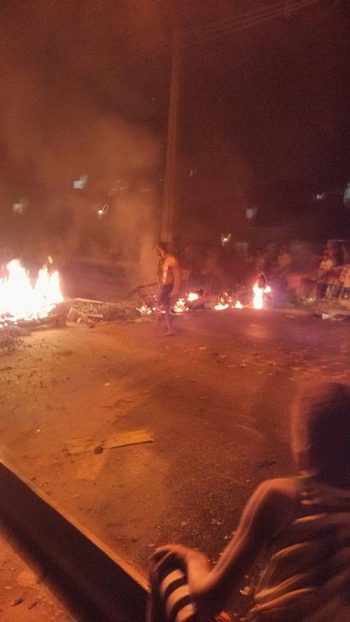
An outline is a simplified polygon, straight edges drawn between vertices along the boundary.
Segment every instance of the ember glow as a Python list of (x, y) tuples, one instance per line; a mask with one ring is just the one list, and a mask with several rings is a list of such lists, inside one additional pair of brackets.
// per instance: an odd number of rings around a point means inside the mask
[(154, 309), (144, 304), (140, 306), (142, 307), (137, 307), (137, 309), (140, 313), (142, 315), (149, 315), (153, 313)]
[(18, 260), (14, 259), (7, 264), (7, 275), (0, 279), (0, 320), (3, 322), (16, 322), (20, 320), (35, 320), (47, 317), (57, 304), (63, 302), (63, 297), (61, 292), (58, 272), (49, 273), (46, 267), (42, 268), (39, 272), (35, 284), (32, 283), (28, 273)]
[(177, 314), (181, 314), (185, 312), (186, 308), (186, 302), (184, 298), (179, 298), (175, 303), (173, 307), (173, 311)]
[(217, 311), (225, 310), (229, 308), (229, 304), (227, 303), (222, 303), (220, 302), (214, 306), (214, 309)]
[[(171, 312), (177, 315), (181, 315), (192, 312), (196, 307), (192, 303), (198, 300), (203, 301), (201, 308), (217, 311), (221, 311), (237, 309), (247, 309), (251, 308), (258, 309), (263, 309), (265, 305), (264, 297), (271, 292), (271, 288), (266, 282), (264, 275), (260, 275), (253, 287), (248, 301), (247, 292), (243, 292), (246, 300), (242, 303), (240, 299), (234, 294), (224, 290), (221, 295), (209, 296), (204, 296), (200, 289), (199, 293), (191, 291), (183, 294), (183, 297), (177, 299), (173, 305)], [(155, 296), (153, 302), (144, 301), (137, 309), (141, 315), (146, 315), (150, 316), (154, 314), (165, 313), (165, 309), (159, 309)]]

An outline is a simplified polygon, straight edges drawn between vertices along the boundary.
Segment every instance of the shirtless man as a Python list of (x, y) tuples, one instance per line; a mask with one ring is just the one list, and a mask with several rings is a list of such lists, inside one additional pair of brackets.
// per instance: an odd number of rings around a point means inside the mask
[(160, 242), (156, 248), (156, 255), (159, 257), (160, 261), (158, 265), (158, 273), (160, 284), (159, 294), (158, 299), (160, 307), (164, 308), (165, 314), (166, 330), (165, 335), (169, 336), (174, 335), (173, 326), (173, 318), (171, 312), (171, 308), (177, 297), (181, 282), (181, 272), (178, 261), (175, 256), (168, 251), (166, 244)]

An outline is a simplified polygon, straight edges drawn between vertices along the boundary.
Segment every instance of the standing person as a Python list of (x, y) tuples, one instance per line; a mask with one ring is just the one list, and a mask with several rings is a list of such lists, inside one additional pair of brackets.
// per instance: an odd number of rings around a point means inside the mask
[(329, 298), (334, 298), (338, 297), (341, 291), (341, 284), (339, 279), (343, 266), (344, 261), (342, 248), (340, 247), (338, 243), (331, 241), (327, 243), (328, 252), (329, 256), (333, 263), (332, 271), (328, 275), (326, 296)]
[(187, 622), (205, 622), (231, 619), (219, 611), (229, 608), (235, 590), (239, 589), (245, 574), (257, 559), (263, 549), (266, 554), (265, 564), (255, 587), (253, 605), (245, 618), (246, 622), (347, 622), (350, 618), (350, 407), (350, 386), (334, 383), (324, 383), (310, 388), (300, 397), (291, 413), (292, 448), (299, 475), (265, 481), (259, 485), (244, 508), (236, 533), (212, 569), (208, 558), (198, 551), (176, 544), (161, 547), (155, 551), (151, 561), (151, 595), (147, 622), (164, 622), (177, 619)]
[(280, 274), (287, 274), (292, 262), (292, 259), (288, 246), (284, 245), (280, 249), (277, 259), (277, 268)]
[(350, 244), (343, 244), (343, 258), (344, 262), (342, 268), (339, 278), (339, 280), (341, 287), (341, 292), (340, 297), (344, 299), (350, 299)]
[(173, 254), (169, 252), (166, 244), (160, 242), (156, 248), (156, 253), (159, 258), (158, 269), (158, 275), (160, 286), (158, 300), (160, 306), (165, 312), (166, 331), (164, 335), (169, 336), (174, 335), (173, 324), (173, 317), (171, 313), (171, 308), (177, 297), (179, 292), (181, 281), (181, 270), (177, 258)]
[(316, 298), (324, 298), (326, 295), (328, 284), (330, 278), (335, 265), (335, 259), (331, 255), (327, 248), (324, 252), (322, 261), (320, 263), (318, 271), (316, 277)]

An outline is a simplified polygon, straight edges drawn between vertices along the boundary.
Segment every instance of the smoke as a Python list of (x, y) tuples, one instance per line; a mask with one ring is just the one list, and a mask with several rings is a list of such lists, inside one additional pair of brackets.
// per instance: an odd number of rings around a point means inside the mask
[[(159, 18), (150, 10), (131, 11), (128, 3), (116, 4), (110, 0), (61, 3), (50, 0), (41, 0), (28, 3), (13, 0), (4, 4), (0, 33), (0, 74), (1, 102), (0, 154), (3, 164), (0, 180), (0, 216), (1, 232), (0, 245), (21, 249), (33, 254), (58, 254), (59, 258), (82, 255), (108, 260), (112, 254), (135, 271), (141, 257), (144, 270), (145, 248), (152, 247), (158, 228), (160, 139), (141, 122), (152, 118), (152, 69), (150, 63), (147, 70), (147, 54), (157, 42), (157, 33), (160, 29)], [(25, 213), (13, 213), (12, 205), (25, 197), (27, 202)], [(72, 182), (82, 175), (88, 176), (85, 188), (74, 190)], [(106, 204), (108, 209), (101, 219), (98, 210)], [(139, 71), (145, 72), (138, 81)]]

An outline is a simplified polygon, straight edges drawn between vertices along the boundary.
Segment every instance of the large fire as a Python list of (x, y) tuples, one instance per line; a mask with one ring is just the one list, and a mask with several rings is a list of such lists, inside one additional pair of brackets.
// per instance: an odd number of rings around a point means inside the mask
[(61, 292), (59, 276), (58, 272), (49, 273), (47, 267), (43, 267), (39, 272), (35, 284), (32, 283), (29, 274), (16, 258), (8, 263), (6, 267), (8, 273), (2, 278), (0, 278), (0, 323), (18, 322), (20, 320), (37, 320), (47, 317), (57, 304), (63, 302), (63, 297)]

